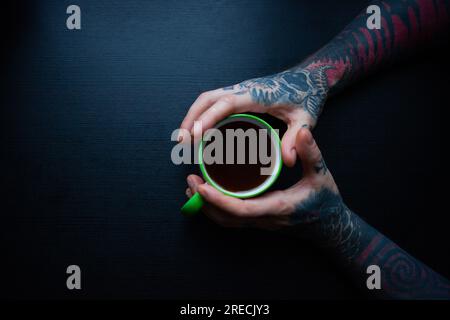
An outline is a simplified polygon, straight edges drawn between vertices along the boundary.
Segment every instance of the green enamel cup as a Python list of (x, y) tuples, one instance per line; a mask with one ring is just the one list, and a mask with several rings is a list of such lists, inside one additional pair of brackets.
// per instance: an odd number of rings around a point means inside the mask
[[(266, 129), (272, 144), (275, 155), (273, 158), (275, 161), (271, 174), (262, 184), (252, 189), (244, 191), (234, 192), (225, 189), (219, 184), (212, 179), (208, 173), (203, 160), (203, 152), (205, 144), (205, 136), (201, 141), (199, 147), (198, 161), (204, 179), (207, 183), (226, 195), (237, 198), (248, 198), (255, 197), (263, 193), (269, 189), (277, 179), (281, 171), (282, 166), (281, 143), (279, 136), (276, 130), (271, 127), (266, 121), (256, 116), (248, 114), (235, 114), (230, 116), (217, 124), (214, 128), (219, 128), (224, 125), (231, 122), (238, 121), (249, 122), (257, 126), (261, 129)], [(204, 203), (202, 196), (198, 193), (196, 193), (181, 207), (181, 212), (186, 215), (193, 215), (199, 212)]]

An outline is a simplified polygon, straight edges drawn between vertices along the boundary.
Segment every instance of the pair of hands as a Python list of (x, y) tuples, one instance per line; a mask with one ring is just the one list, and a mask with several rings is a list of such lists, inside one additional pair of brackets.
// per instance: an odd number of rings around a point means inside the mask
[(211, 128), (218, 122), (231, 114), (247, 112), (268, 113), (284, 121), (289, 126), (282, 139), (282, 155), (284, 163), (291, 168), (298, 158), (302, 162), (303, 176), (299, 182), (286, 190), (270, 192), (259, 197), (245, 200), (227, 196), (207, 184), (198, 175), (191, 175), (187, 177), (188, 187), (185, 194), (190, 197), (196, 192), (200, 193), (207, 202), (202, 210), (211, 219), (222, 226), (231, 227), (249, 226), (267, 229), (277, 229), (309, 220), (308, 216), (321, 214), (321, 209), (335, 204), (327, 203), (328, 199), (315, 196), (325, 189), (339, 198), (337, 187), (330, 172), (328, 171), (319, 149), (309, 129), (315, 125), (327, 95), (326, 86), (321, 85), (318, 77), (307, 70), (288, 70), (273, 76), (248, 80), (236, 85), (207, 92), (200, 95), (191, 107), (180, 127), (194, 134), (194, 121), (201, 121), (203, 131)]

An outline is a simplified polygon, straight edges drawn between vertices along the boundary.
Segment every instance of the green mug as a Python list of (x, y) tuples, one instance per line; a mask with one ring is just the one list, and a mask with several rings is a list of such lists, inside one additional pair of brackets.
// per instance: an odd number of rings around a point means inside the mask
[[(205, 143), (205, 137), (202, 137), (199, 146), (198, 162), (204, 179), (207, 183), (226, 195), (238, 198), (249, 198), (257, 196), (263, 193), (269, 189), (277, 179), (281, 171), (282, 166), (281, 143), (278, 133), (267, 122), (256, 116), (248, 114), (234, 114), (219, 122), (214, 128), (219, 128), (224, 125), (234, 121), (249, 122), (255, 125), (261, 129), (266, 129), (271, 140), (271, 144), (275, 153), (275, 157), (272, 157), (275, 161), (271, 174), (263, 183), (256, 187), (245, 191), (233, 192), (225, 189), (219, 184), (212, 179), (208, 173), (203, 160), (203, 151)], [(202, 196), (197, 192), (181, 207), (181, 212), (186, 215), (192, 215), (199, 212), (204, 203)]]

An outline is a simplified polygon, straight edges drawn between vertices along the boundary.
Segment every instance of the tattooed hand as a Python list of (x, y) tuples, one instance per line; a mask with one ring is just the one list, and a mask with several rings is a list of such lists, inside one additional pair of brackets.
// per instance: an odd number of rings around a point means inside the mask
[(450, 282), (407, 253), (397, 245), (365, 222), (349, 209), (344, 203), (332, 176), (325, 164), (320, 151), (309, 130), (304, 128), (297, 133), (295, 149), (303, 165), (303, 177), (298, 183), (286, 190), (268, 193), (258, 198), (243, 200), (226, 196), (204, 182), (200, 177), (193, 175), (188, 176), (189, 188), (185, 191), (189, 197), (198, 191), (207, 202), (203, 208), (204, 213), (215, 222), (225, 227), (254, 227), (268, 229), (283, 229), (300, 236), (309, 238), (332, 254), (343, 269), (347, 270), (357, 285), (367, 292), (366, 281), (367, 277), (366, 270), (369, 265), (378, 265), (381, 271), (381, 290), (375, 290), (375, 294), (382, 298), (409, 299), (450, 299)]
[(238, 90), (235, 94), (240, 94), (249, 93), (252, 98), (255, 102), (265, 106), (290, 106), (306, 111), (309, 117), (314, 120), (317, 120), (327, 95), (328, 89), (327, 79), (325, 71), (334, 67), (329, 66), (321, 66), (309, 70), (298, 67), (280, 73), (270, 77), (258, 78), (245, 81), (237, 85), (224, 89), (227, 90)]
[(302, 163), (303, 169), (303, 177), (298, 183), (286, 190), (267, 193), (261, 197), (244, 200), (230, 197), (223, 194), (207, 184), (197, 175), (189, 175), (187, 194), (191, 196), (198, 191), (208, 203), (204, 207), (204, 213), (214, 221), (221, 225), (230, 227), (249, 226), (270, 229), (278, 229), (284, 227), (315, 222), (319, 218), (318, 213), (334, 213), (335, 208), (340, 206), (340, 197), (335, 183), (322, 158), (321, 153), (309, 130), (305, 128), (297, 132), (295, 149)]
[(282, 154), (285, 165), (293, 166), (296, 160), (295, 139), (297, 132), (303, 127), (311, 128), (315, 125), (327, 96), (328, 90), (326, 71), (333, 68), (332, 66), (320, 66), (309, 69), (298, 67), (267, 77), (253, 79), (231, 86), (204, 93), (194, 102), (181, 125), (182, 129), (192, 130), (194, 121), (201, 121), (203, 132), (230, 114), (246, 112), (268, 113), (282, 120), (287, 123), (288, 129), (282, 140)]
[(194, 120), (201, 120), (204, 130), (210, 128), (216, 123), (232, 113), (249, 112), (268, 113), (281, 119), (287, 123), (288, 129), (282, 140), (282, 154), (285, 165), (293, 166), (296, 160), (295, 139), (298, 130), (303, 127), (312, 128), (316, 123), (326, 99), (330, 94), (338, 91), (393, 60), (412, 49), (428, 42), (435, 37), (448, 38), (449, 21), (448, 17), (449, 1), (413, 0), (387, 0), (374, 2), (381, 10), (381, 29), (370, 29), (366, 27), (367, 19), (366, 8), (343, 30), (321, 49), (307, 58), (299, 66), (274, 75), (245, 81), (239, 84), (203, 93), (198, 98), (191, 107), (180, 128), (192, 131)]

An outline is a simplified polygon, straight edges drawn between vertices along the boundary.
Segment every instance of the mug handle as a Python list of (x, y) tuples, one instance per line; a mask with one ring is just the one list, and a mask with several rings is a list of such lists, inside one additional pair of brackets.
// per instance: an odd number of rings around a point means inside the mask
[(182, 206), (181, 210), (182, 214), (187, 215), (185, 216), (190, 216), (194, 215), (198, 213), (202, 207), (204, 203), (204, 200), (202, 196), (197, 192)]

